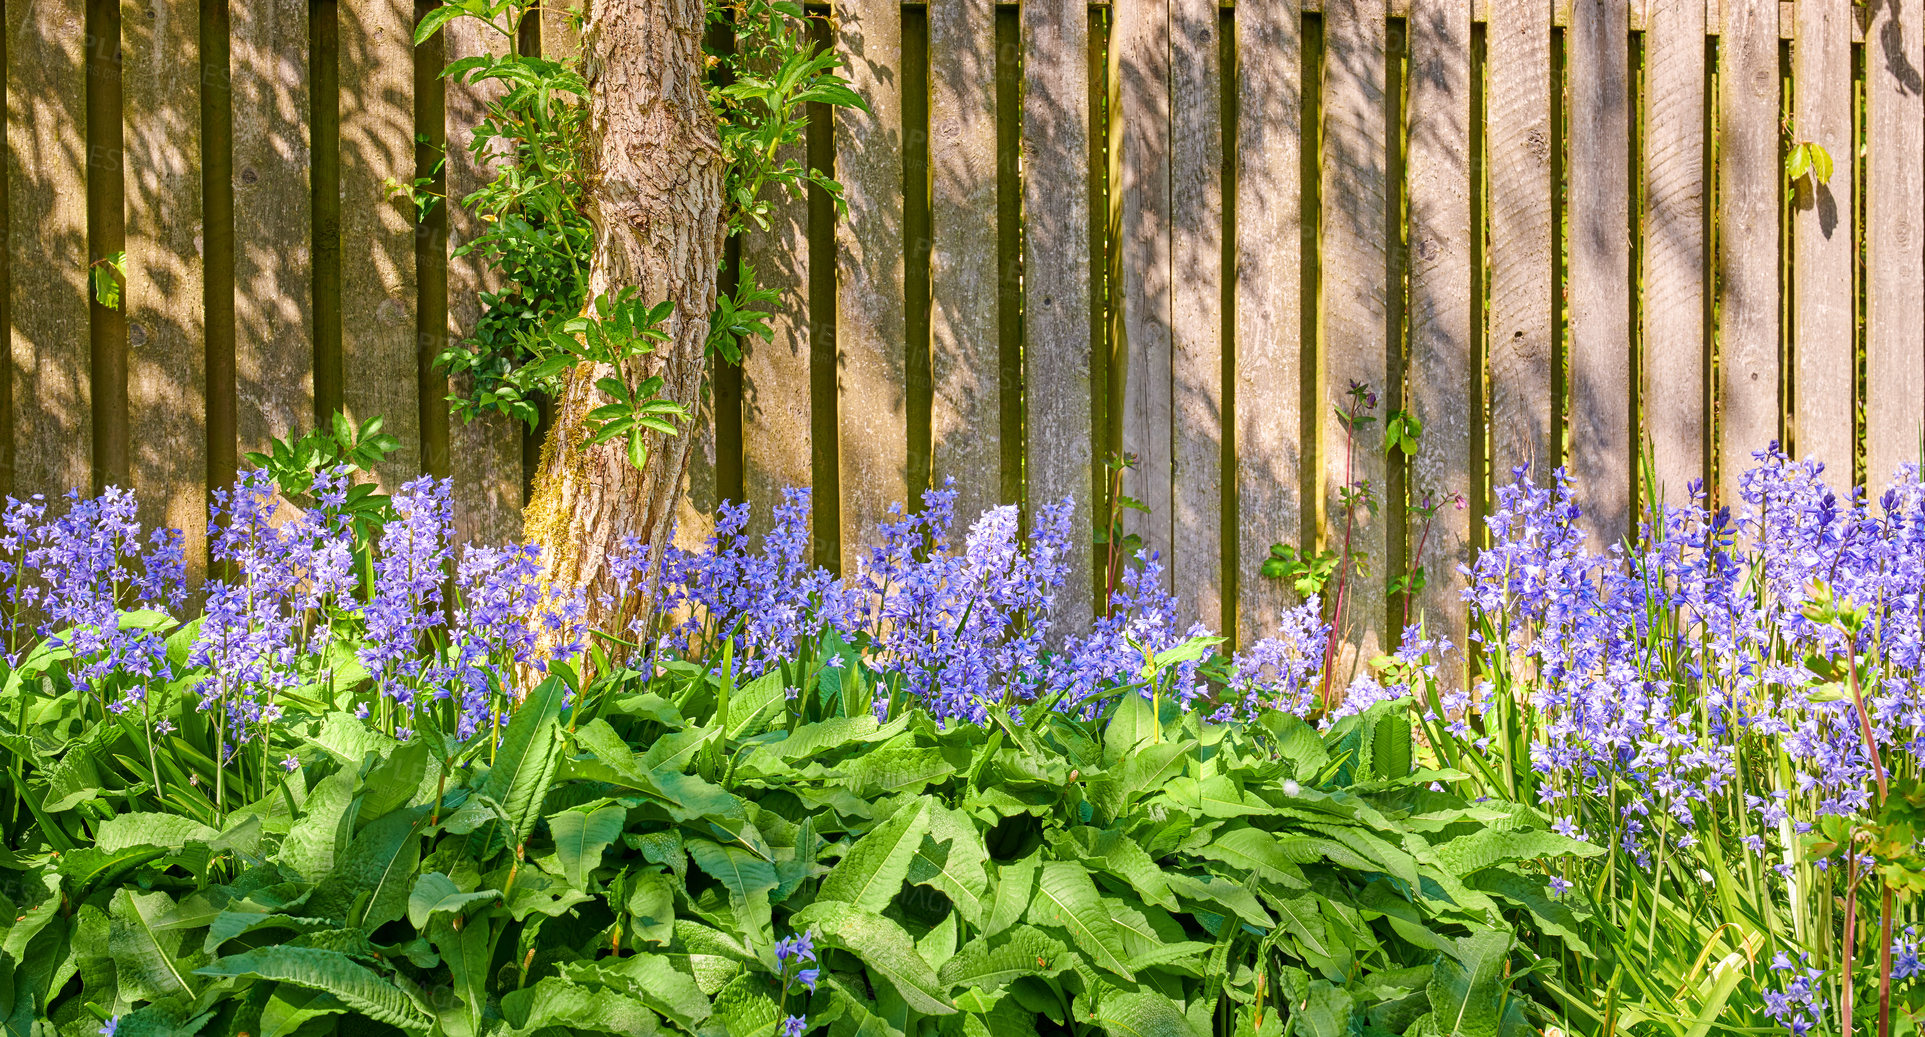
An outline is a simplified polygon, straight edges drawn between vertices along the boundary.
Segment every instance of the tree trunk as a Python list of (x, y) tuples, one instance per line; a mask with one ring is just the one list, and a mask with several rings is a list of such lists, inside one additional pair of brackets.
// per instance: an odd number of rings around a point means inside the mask
[[(666, 380), (661, 394), (696, 413), (704, 374), (704, 350), (723, 250), (723, 164), (718, 133), (702, 82), (704, 0), (589, 0), (585, 31), (584, 69), (589, 89), (589, 215), (596, 229), (588, 296), (635, 285), (644, 301), (673, 300), (668, 340), (622, 373), (630, 386), (656, 373)], [(650, 434), (647, 466), (638, 470), (627, 462), (623, 440), (585, 448), (587, 413), (608, 402), (593, 384), (610, 370), (584, 363), (565, 378), (525, 516), (527, 538), (545, 551), (554, 587), (586, 590), (589, 623), (613, 631), (651, 598), (695, 438), (692, 426), (676, 438)], [(608, 562), (630, 535), (651, 546), (645, 593), (624, 602), (604, 602), (611, 589)]]

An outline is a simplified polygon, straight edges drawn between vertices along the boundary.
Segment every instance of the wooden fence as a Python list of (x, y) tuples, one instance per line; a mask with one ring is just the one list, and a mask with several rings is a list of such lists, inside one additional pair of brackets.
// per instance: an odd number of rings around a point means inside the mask
[[(1631, 525), (1644, 450), (1669, 493), (1700, 477), (1727, 500), (1750, 452), (1777, 438), (1852, 482), (1917, 456), (1925, 396), (1925, 46), (1918, 3), (1836, 0), (1117, 0), (1109, 3), (845, 0), (812, 12), (819, 40), (839, 50), (872, 112), (815, 112), (803, 157), (845, 184), (846, 217), (819, 194), (784, 204), (774, 227), (731, 252), (783, 293), (775, 340), (715, 376), (684, 536), (701, 535), (700, 511), (724, 496), (766, 504), (781, 485), (815, 486), (817, 559), (847, 566), (892, 503), (953, 476), (964, 515), (999, 501), (1076, 495), (1081, 528), (1102, 522), (1106, 455), (1135, 455), (1123, 490), (1149, 507), (1127, 521), (1163, 558), (1188, 615), (1250, 635), (1267, 625), (1283, 593), (1256, 573), (1272, 542), (1332, 544), (1347, 466), (1384, 500), (1353, 532), (1373, 567), (1355, 596), (1362, 615), (1400, 624), (1405, 607), (1386, 593), (1421, 536), (1403, 502), (1462, 494), (1428, 532), (1433, 574), (1466, 557), (1492, 482), (1517, 464), (1568, 465), (1602, 537)], [(12, 328), (11, 376), (0, 380), (0, 479), (13, 494), (117, 483), (138, 487), (156, 520), (198, 530), (208, 486), (228, 482), (241, 455), (338, 409), (383, 416), (405, 443), (384, 478), (426, 470), (454, 478), (465, 533), (490, 540), (514, 535), (535, 442), (506, 422), (450, 423), (432, 357), (473, 324), (487, 273), (449, 255), (474, 225), (443, 206), (422, 223), (389, 186), (424, 174), (457, 199), (489, 175), (464, 150), (481, 98), (435, 79), (442, 62), (498, 42), (461, 23), (418, 51), (410, 45), (414, 0), (1, 0), (6, 26), (4, 322)], [(1354, 380), (1425, 423), (1415, 457), (1387, 459), (1375, 431), (1349, 453), (1334, 413)], [(122, 309), (90, 302), (88, 265), (124, 248), (128, 275)], [(1786, 149), (1810, 140), (1836, 159), (1828, 183), (1786, 180)], [(1417, 603), (1434, 624), (1462, 633), (1452, 580), (1436, 578)], [(525, 24), (517, 46), (554, 53), (576, 45), (555, 14)], [(1091, 560), (1083, 555), (1069, 596), (1087, 601)]]

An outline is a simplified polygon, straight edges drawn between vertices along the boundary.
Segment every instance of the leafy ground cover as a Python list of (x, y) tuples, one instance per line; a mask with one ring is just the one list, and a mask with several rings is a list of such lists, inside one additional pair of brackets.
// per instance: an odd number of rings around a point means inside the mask
[[(382, 500), (328, 470), (289, 509), (264, 473), (219, 496), (212, 541), (222, 577), (186, 601), (177, 534), (140, 530), (128, 496), (11, 503), (4, 517), (9, 630), (0, 722), (4, 769), (0, 1000), (8, 1034), (60, 1033), (1329, 1034), (1908, 1032), (1919, 1003), (1915, 925), (1925, 494), (1911, 470), (1877, 501), (1836, 497), (1816, 468), (1764, 452), (1736, 512), (1654, 508), (1635, 546), (1586, 546), (1568, 488), (1519, 479), (1500, 493), (1470, 579), (1473, 681), (1459, 690), (1436, 676), (1453, 651), (1415, 627), (1324, 706), (1332, 630), (1316, 598), (1285, 612), (1278, 635), (1232, 653), (1203, 629), (1181, 629), (1152, 557), (1120, 569), (1110, 605), (1085, 634), (1052, 633), (1068, 510), (997, 508), (958, 531), (947, 490), (885, 524), (866, 563), (841, 578), (807, 564), (808, 497), (793, 492), (755, 539), (744, 508), (725, 507), (709, 549), (665, 561), (666, 606), (614, 630), (582, 630), (580, 600), (545, 596), (534, 550), (455, 545), (445, 488), (423, 479)], [(627, 595), (640, 575), (624, 560), (607, 595)]]

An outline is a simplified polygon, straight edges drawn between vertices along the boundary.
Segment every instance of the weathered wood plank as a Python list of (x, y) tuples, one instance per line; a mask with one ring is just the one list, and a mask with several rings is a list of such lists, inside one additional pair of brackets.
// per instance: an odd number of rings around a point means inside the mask
[(415, 206), (397, 187), (414, 179), (412, 35), (413, 12), (411, 0), (368, 0), (339, 8), (340, 131), (341, 321), (344, 403), (349, 416), (358, 423), (378, 414), (402, 445), (377, 468), (378, 479), (390, 490), (423, 472), (416, 336)]
[[(1411, 460), (1409, 491), (1412, 500), (1442, 505), (1427, 527), (1415, 520), (1409, 530), (1409, 557), (1427, 573), (1426, 588), (1411, 601), (1409, 620), (1422, 622), (1427, 632), (1463, 647), (1466, 618), (1456, 566), (1470, 560), (1470, 511), (1463, 505), (1472, 498), (1473, 436), (1482, 432), (1473, 404), (1482, 388), (1473, 300), (1471, 181), (1471, 25), (1468, 6), (1459, 0), (1414, 0), (1410, 26), (1409, 192), (1410, 216), (1410, 339), (1406, 378), (1409, 410), (1424, 423), (1417, 452)], [(1462, 686), (1463, 667), (1440, 668), (1439, 677), (1450, 686)]]
[(1631, 526), (1631, 490), (1637, 455), (1632, 420), (1629, 218), (1630, 195), (1627, 0), (1573, 0), (1568, 83), (1571, 107), (1569, 196), (1571, 347), (1571, 476), (1584, 501), (1584, 525), (1599, 549), (1623, 538)]
[(543, 57), (558, 60), (565, 60), (579, 56), (581, 52), (581, 14), (586, 0), (544, 0), (539, 7), (540, 52)]
[(1720, 327), (1719, 501), (1734, 506), (1740, 501), (1739, 478), (1751, 464), (1751, 453), (1780, 438), (1779, 78), (1777, 0), (1722, 0), (1723, 33), (1719, 50), (1720, 204), (1718, 239)]
[[(502, 149), (499, 145), (480, 155), (472, 149), (476, 128), (485, 117), (487, 104), (503, 91), (497, 82), (470, 84), (444, 80), (446, 124), (446, 174), (448, 214), (448, 335), (457, 342), (472, 335), (483, 313), (482, 292), (502, 289), (501, 275), (481, 256), (455, 254), (482, 233), (483, 223), (462, 201), (494, 178)], [(497, 412), (487, 412), (465, 422), (455, 415), (450, 418), (450, 466), (457, 530), (463, 539), (480, 544), (496, 545), (517, 538), (521, 532), (523, 424)], [(457, 19), (442, 30), (447, 61), (486, 54), (506, 54), (514, 47), (511, 39), (471, 18)]]
[(1921, 104), (1925, 59), (1925, 21), (1919, 4), (1892, 0), (1871, 0), (1872, 24), (1865, 58), (1869, 133), (1866, 194), (1867, 276), (1866, 482), (1871, 489), (1882, 487), (1900, 464), (1919, 461), (1925, 413), (1925, 265), (1921, 265), (1921, 220), (1925, 215), (1925, 105)]
[(1121, 221), (1117, 247), (1120, 251), (1121, 330), (1125, 365), (1121, 423), (1123, 452), (1135, 457), (1136, 467), (1125, 476), (1123, 492), (1141, 501), (1148, 513), (1132, 517), (1131, 529), (1140, 529), (1144, 548), (1162, 557), (1164, 586), (1174, 587), (1172, 412), (1171, 174), (1170, 20), (1167, 0), (1135, 0), (1113, 8), (1111, 63), (1116, 102), (1113, 118), (1120, 124), (1120, 167)]
[(8, 492), (18, 496), (92, 490), (91, 358), (88, 271), (85, 4), (78, 0), (7, 5), (7, 135), (12, 373), (12, 460)]
[(1236, 20), (1238, 63), (1235, 385), (1238, 524), (1238, 636), (1243, 645), (1275, 632), (1287, 592), (1282, 582), (1262, 577), (1261, 567), (1273, 544), (1307, 545), (1300, 477), (1305, 458), (1302, 438), (1303, 328), (1301, 267), (1303, 82), (1301, 23), (1295, 2), (1288, 0), (1241, 9)]
[(1200, 622), (1212, 630), (1224, 627), (1222, 525), (1223, 344), (1222, 339), (1223, 271), (1222, 148), (1219, 16), (1215, 0), (1176, 0), (1171, 6), (1171, 28), (1172, 372), (1174, 572), (1181, 624)]
[(930, 269), (933, 481), (938, 485), (953, 477), (958, 518), (965, 523), (999, 502), (1001, 491), (1001, 406), (999, 325), (997, 306), (999, 267), (995, 11), (991, 0), (949, 0), (928, 10), (930, 103), (931, 233)]
[(1071, 633), (1084, 632), (1091, 622), (1093, 599), (1092, 515), (1091, 364), (1091, 294), (1090, 199), (1085, 189), (1091, 161), (1089, 25), (1087, 7), (1070, 5), (1056, 11), (1035, 3), (1022, 8), (1023, 96), (1021, 156), (1024, 173), (1024, 362), (1026, 422), (1025, 462), (1026, 496), (1031, 510), (1070, 497), (1070, 549), (1064, 583), (1057, 591), (1057, 625)]
[(1804, 0), (1797, 5), (1797, 36), (1793, 44), (1793, 75), (1795, 86), (1794, 138), (1821, 144), (1836, 161), (1830, 179), (1821, 184), (1813, 174), (1793, 183), (1793, 263), (1794, 445), (1798, 456), (1821, 460), (1834, 487), (1850, 486), (1853, 471), (1854, 399), (1853, 187), (1855, 142), (1850, 24), (1852, 5), (1844, 0)]
[(308, 6), (300, 0), (266, 0), (230, 7), (235, 309), (236, 422), (241, 453), (267, 450), (269, 440), (311, 428), (314, 416), (313, 282)]
[(1490, 319), (1491, 468), (1495, 482), (1508, 483), (1513, 467), (1529, 464), (1535, 481), (1548, 484), (1551, 470), (1560, 463), (1559, 445), (1554, 435), (1552, 388), (1552, 150), (1556, 144), (1550, 120), (1550, 8), (1546, 0), (1493, 0), (1488, 38), (1491, 292)]
[[(768, 230), (752, 228), (743, 236), (741, 253), (745, 274), (751, 270), (759, 287), (778, 293), (772, 309), (771, 340), (751, 342), (743, 359), (742, 424), (744, 494), (754, 508), (750, 528), (759, 534), (768, 528), (767, 510), (780, 500), (783, 489), (812, 485), (812, 404), (809, 391), (811, 375), (812, 319), (809, 309), (808, 207), (806, 198), (772, 190), (767, 198), (771, 206)], [(802, 144), (783, 151), (785, 157), (801, 163), (807, 159)]]
[(890, 506), (909, 496), (905, 333), (901, 12), (896, 0), (851, 0), (836, 10), (835, 42), (847, 77), (872, 110), (867, 113), (851, 108), (836, 108), (836, 170), (849, 209), (837, 232), (838, 311), (837, 326), (839, 425), (838, 456), (843, 571), (851, 573)]
[(122, 9), (124, 185), (126, 210), (126, 289), (123, 298), (128, 330), (131, 475), (146, 524), (181, 529), (190, 582), (196, 584), (205, 572), (207, 508), (205, 325), (203, 298), (201, 140), (198, 0), (126, 0)]
[(1344, 657), (1351, 662), (1331, 681), (1336, 693), (1346, 688), (1358, 662), (1377, 655), (1386, 618), (1386, 524), (1383, 517), (1357, 507), (1349, 516), (1340, 502), (1346, 483), (1366, 483), (1380, 496), (1386, 492), (1386, 464), (1376, 426), (1358, 437), (1354, 450), (1346, 450), (1346, 430), (1334, 416), (1350, 406), (1349, 387), (1367, 384), (1382, 403), (1387, 379), (1387, 128), (1384, 102), (1386, 25), (1383, 0), (1361, 0), (1336, 6), (1325, 12), (1324, 117), (1321, 195), (1324, 207), (1321, 242), (1323, 354), (1319, 420), (1325, 516), (1324, 542), (1339, 550), (1348, 528), (1351, 549), (1379, 562), (1349, 580), (1345, 610), (1358, 635)]
[(1706, 450), (1708, 393), (1705, 359), (1706, 250), (1705, 211), (1707, 195), (1705, 157), (1705, 6), (1702, 0), (1649, 0), (1649, 30), (1646, 35), (1644, 305), (1643, 404), (1657, 484), (1672, 502), (1682, 502), (1689, 482), (1708, 478)]

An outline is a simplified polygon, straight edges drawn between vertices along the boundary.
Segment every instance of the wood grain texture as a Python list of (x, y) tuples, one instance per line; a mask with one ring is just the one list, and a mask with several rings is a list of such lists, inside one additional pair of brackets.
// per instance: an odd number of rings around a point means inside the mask
[(1377, 656), (1386, 619), (1386, 580), (1381, 562), (1386, 558), (1386, 522), (1360, 507), (1347, 517), (1339, 500), (1346, 483), (1367, 483), (1379, 497), (1386, 492), (1386, 467), (1381, 445), (1382, 419), (1358, 436), (1354, 450), (1346, 450), (1347, 432), (1334, 416), (1350, 406), (1349, 386), (1360, 383), (1370, 386), (1380, 402), (1385, 398), (1387, 321), (1386, 253), (1387, 132), (1384, 100), (1386, 27), (1383, 0), (1360, 0), (1329, 9), (1325, 14), (1324, 123), (1322, 166), (1322, 366), (1319, 421), (1325, 515), (1324, 544), (1340, 551), (1348, 527), (1350, 548), (1372, 560), (1367, 572), (1350, 577), (1345, 606), (1347, 622), (1356, 633), (1343, 654), (1346, 662), (1331, 684), (1339, 694), (1362, 669), (1357, 663)]
[(1793, 43), (1794, 139), (1812, 141), (1824, 147), (1834, 159), (1834, 169), (1827, 183), (1809, 175), (1793, 183), (1793, 265), (1794, 445), (1797, 456), (1823, 461), (1830, 483), (1840, 489), (1852, 483), (1854, 435), (1853, 189), (1855, 138), (1852, 107), (1851, 21), (1854, 6), (1846, 0), (1802, 0), (1797, 5), (1797, 36)]
[(1657, 484), (1671, 502), (1683, 502), (1689, 483), (1707, 478), (1708, 390), (1706, 364), (1706, 152), (1705, 5), (1703, 0), (1649, 0), (1646, 45), (1645, 129), (1644, 333), (1642, 400)]
[(1622, 539), (1630, 529), (1632, 476), (1637, 456), (1632, 421), (1629, 200), (1631, 195), (1627, 0), (1573, 0), (1568, 83), (1571, 109), (1569, 194), (1571, 438), (1570, 475), (1584, 503), (1583, 525), (1599, 549)]
[(1056, 625), (1071, 634), (1086, 632), (1093, 612), (1092, 544), (1084, 531), (1092, 529), (1091, 346), (1091, 286), (1090, 199), (1085, 188), (1092, 160), (1087, 7), (1072, 4), (1056, 11), (1033, 3), (1022, 8), (1023, 92), (1021, 154), (1024, 176), (1024, 364), (1026, 421), (1025, 464), (1026, 496), (1032, 516), (1047, 503), (1070, 499), (1070, 549), (1063, 586), (1057, 591)]
[(904, 286), (903, 131), (901, 92), (901, 10), (896, 0), (851, 0), (836, 9), (835, 39), (846, 77), (872, 109), (867, 113), (846, 107), (835, 109), (836, 175), (844, 189), (848, 212), (837, 232), (837, 332), (838, 456), (843, 572), (852, 572), (892, 504), (904, 502), (909, 495)]
[(1216, 0), (1175, 0), (1171, 5), (1171, 109), (1172, 291), (1171, 314), (1174, 560), (1172, 568), (1179, 597), (1179, 625), (1201, 622), (1212, 630), (1224, 628), (1222, 522), (1223, 349), (1221, 312), (1223, 292), (1222, 142), (1218, 15)]
[[(501, 275), (481, 256), (455, 254), (480, 234), (484, 224), (461, 200), (493, 179), (500, 156), (499, 147), (478, 155), (471, 146), (489, 101), (501, 94), (499, 83), (468, 84), (444, 79), (446, 123), (446, 175), (449, 230), (448, 289), (448, 334), (453, 343), (472, 335), (483, 311), (481, 292), (501, 290)], [(464, 423), (457, 415), (450, 418), (450, 464), (457, 533), (463, 540), (493, 546), (517, 538), (521, 530), (523, 425), (497, 412), (488, 412)], [(446, 59), (451, 62), (473, 56), (506, 53), (513, 48), (510, 39), (472, 19), (461, 17), (442, 29)]]
[(124, 175), (127, 273), (123, 305), (128, 327), (129, 409), (133, 488), (140, 498), (144, 523), (181, 529), (189, 582), (197, 584), (205, 572), (207, 507), (205, 327), (203, 292), (201, 144), (198, 0), (128, 0), (122, 5)]
[(931, 228), (930, 266), (933, 482), (938, 486), (953, 477), (958, 520), (965, 524), (1000, 502), (1002, 445), (999, 324), (996, 304), (999, 281), (995, 10), (992, 0), (948, 0), (928, 7), (930, 108)]
[(560, 60), (578, 57), (581, 52), (581, 16), (585, 0), (544, 0), (539, 7), (541, 51), (543, 57)]
[(1871, 19), (1865, 55), (1868, 132), (1865, 232), (1867, 237), (1867, 274), (1866, 483), (1875, 490), (1886, 484), (1900, 464), (1919, 462), (1925, 412), (1925, 264), (1921, 264), (1921, 221), (1925, 213), (1925, 111), (1921, 70), (1925, 68), (1925, 20), (1917, 0), (1871, 0)]
[(1300, 475), (1305, 458), (1302, 439), (1303, 329), (1301, 268), (1303, 83), (1300, 15), (1293, 0), (1240, 10), (1236, 20), (1238, 113), (1237, 136), (1235, 385), (1238, 570), (1237, 633), (1242, 645), (1274, 633), (1288, 594), (1281, 582), (1263, 577), (1260, 569), (1273, 544), (1307, 545)]
[(1491, 0), (1491, 26), (1488, 32), (1488, 111), (1490, 258), (1490, 346), (1491, 469), (1495, 483), (1508, 483), (1513, 467), (1529, 464), (1535, 481), (1547, 483), (1561, 456), (1553, 420), (1552, 377), (1552, 150), (1556, 145), (1550, 121), (1550, 8), (1546, 0)]
[[(1411, 560), (1426, 569), (1427, 587), (1412, 601), (1410, 620), (1423, 622), (1428, 633), (1465, 645), (1466, 614), (1455, 567), (1470, 560), (1470, 512), (1464, 505), (1473, 497), (1473, 437), (1482, 431), (1472, 404), (1479, 398), (1481, 377), (1473, 307), (1471, 176), (1472, 88), (1469, 8), (1459, 0), (1413, 0), (1410, 22), (1409, 178), (1410, 230), (1410, 340), (1406, 376), (1408, 409), (1424, 424), (1417, 452), (1411, 460), (1409, 491), (1413, 501), (1444, 502), (1426, 529), (1414, 519), (1409, 532)], [(1439, 677), (1447, 686), (1461, 686), (1464, 676), (1461, 664), (1440, 668)]]
[(8, 491), (17, 496), (92, 490), (91, 356), (88, 273), (87, 182), (90, 157), (87, 153), (85, 6), (80, 0), (56, 0), (6, 6), (8, 207), (12, 373), (12, 461)]
[(1718, 242), (1720, 327), (1719, 501), (1734, 506), (1740, 501), (1739, 479), (1751, 462), (1751, 453), (1780, 438), (1779, 83), (1777, 0), (1721, 0), (1719, 159), (1720, 204)]
[(1125, 475), (1123, 492), (1141, 501), (1148, 512), (1130, 516), (1127, 528), (1140, 532), (1144, 548), (1162, 557), (1164, 587), (1174, 588), (1172, 409), (1171, 163), (1170, 20), (1167, 0), (1133, 0), (1113, 8), (1111, 80), (1117, 95), (1113, 118), (1120, 124), (1120, 233), (1116, 245), (1120, 252), (1120, 300), (1124, 381), (1121, 422), (1122, 451), (1135, 457), (1136, 467)]
[[(231, 41), (235, 323), (236, 420), (241, 453), (267, 450), (269, 441), (311, 428), (314, 416), (313, 279), (308, 5), (300, 0), (263, 0), (230, 6)], [(402, 141), (412, 141), (412, 128), (402, 133)]]
[[(814, 333), (809, 306), (808, 204), (805, 198), (774, 190), (768, 194), (770, 228), (751, 228), (742, 237), (741, 255), (745, 271), (752, 269), (759, 287), (777, 292), (770, 322), (771, 339), (749, 342), (742, 364), (742, 434), (744, 495), (752, 505), (751, 532), (762, 533), (769, 527), (769, 510), (787, 487), (809, 488), (812, 483), (812, 449), (811, 352)], [(799, 144), (784, 153), (790, 160), (805, 161), (804, 148)]]
[(376, 468), (380, 482), (390, 490), (423, 472), (416, 338), (415, 209), (408, 197), (394, 188), (412, 183), (415, 168), (413, 146), (412, 3), (408, 0), (367, 0), (341, 6), (338, 34), (341, 83), (354, 85), (340, 94), (341, 264), (341, 323), (345, 410), (356, 423), (381, 415), (385, 430), (399, 439), (402, 446)]

